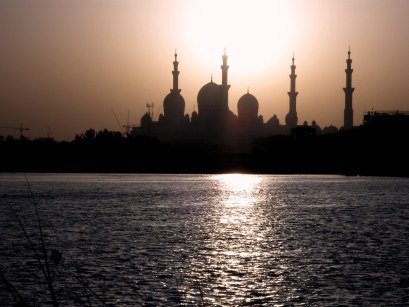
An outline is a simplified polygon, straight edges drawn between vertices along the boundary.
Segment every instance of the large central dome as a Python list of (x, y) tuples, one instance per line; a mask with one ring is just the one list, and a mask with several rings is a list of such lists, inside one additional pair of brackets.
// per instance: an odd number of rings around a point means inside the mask
[(222, 111), (222, 90), (221, 86), (211, 81), (202, 87), (199, 92), (197, 96), (198, 107), (199, 115), (208, 114), (212, 112)]

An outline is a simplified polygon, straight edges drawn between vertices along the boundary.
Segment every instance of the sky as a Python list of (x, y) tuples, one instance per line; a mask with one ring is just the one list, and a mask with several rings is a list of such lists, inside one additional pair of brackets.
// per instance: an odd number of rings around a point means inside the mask
[[(179, 86), (186, 102), (185, 113), (190, 114), (197, 109), (197, 92), (213, 77), (214, 82), (221, 83), (221, 57), (225, 48), (228, 56), (229, 72), (229, 108), (237, 115), (237, 101), (248, 89), (259, 101), (259, 112), (267, 122), (275, 113), (283, 124), (289, 106), (290, 66), (293, 53), (295, 57), (297, 80), (297, 110), (299, 122), (315, 120), (322, 127), (333, 125), (340, 127), (343, 123), (345, 74), (347, 51), (351, 48), (354, 94), (353, 98), (354, 124), (361, 125), (363, 113), (372, 110), (409, 110), (409, 0), (318, 0), (254, 1), (138, 0), (131, 1), (119, 0), (0, 0), (0, 126), (18, 127), (21, 123), (30, 129), (26, 134), (30, 138), (46, 137), (49, 130), (57, 140), (68, 140), (90, 128), (116, 130), (127, 123), (128, 111), (130, 124), (138, 125), (148, 103), (154, 103), (154, 119), (163, 113), (163, 100), (172, 86), (173, 54), (177, 48), (179, 64)], [(0, 128), (0, 135), (19, 135), (17, 130)]]

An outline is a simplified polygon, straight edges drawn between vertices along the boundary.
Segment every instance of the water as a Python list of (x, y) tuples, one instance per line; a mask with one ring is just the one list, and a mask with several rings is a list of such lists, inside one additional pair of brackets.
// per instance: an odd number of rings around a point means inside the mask
[[(0, 271), (7, 280), (14, 285), (29, 305), (45, 305), (51, 300), (41, 271), (16, 219), (20, 220), (38, 250), (40, 240), (37, 220), (33, 204), (37, 203), (48, 255), (53, 248), (62, 251), (64, 259), (60, 264), (49, 263), (60, 305), (189, 305), (294, 305), (409, 304), (409, 179), (329, 176), (207, 175), (147, 175), (31, 174), (27, 176), (32, 195), (23, 174), (1, 174), (0, 179)], [(2, 306), (13, 305), (16, 301), (0, 280), (0, 301)]]

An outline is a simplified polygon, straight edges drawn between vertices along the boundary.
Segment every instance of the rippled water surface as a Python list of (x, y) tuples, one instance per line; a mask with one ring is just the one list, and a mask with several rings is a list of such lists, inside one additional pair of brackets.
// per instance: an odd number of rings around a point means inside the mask
[(327, 176), (214, 175), (125, 175), (29, 174), (26, 180), (23, 174), (1, 174), (0, 182), (0, 305), (13, 305), (19, 299), (12, 296), (11, 284), (30, 306), (50, 303), (50, 296), (42, 273), (22, 228), (26, 230), (41, 258), (39, 229), (34, 204), (37, 204), (48, 256), (53, 249), (61, 251), (64, 259), (59, 264), (49, 261), (56, 295), (61, 305), (216, 305), (292, 305), (409, 304), (409, 179)]

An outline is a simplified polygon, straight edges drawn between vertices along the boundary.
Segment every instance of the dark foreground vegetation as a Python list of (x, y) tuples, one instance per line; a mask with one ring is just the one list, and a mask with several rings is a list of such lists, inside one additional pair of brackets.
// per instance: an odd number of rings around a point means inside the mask
[(73, 141), (58, 142), (52, 139), (19, 140), (9, 137), (0, 139), (0, 171), (5, 172), (113, 172), (136, 173), (205, 173), (240, 172), (282, 174), (294, 174), (298, 173), (319, 174), (371, 175), (392, 176), (409, 176), (409, 152), (408, 145), (409, 135), (407, 130), (372, 129), (363, 126), (359, 128), (330, 135), (317, 135), (301, 130), (291, 136), (277, 136), (255, 139), (249, 142), (247, 147), (226, 146), (203, 144), (196, 142), (173, 143), (163, 142), (149, 136), (125, 137), (120, 133), (105, 130), (97, 132), (91, 129), (76, 137)]

